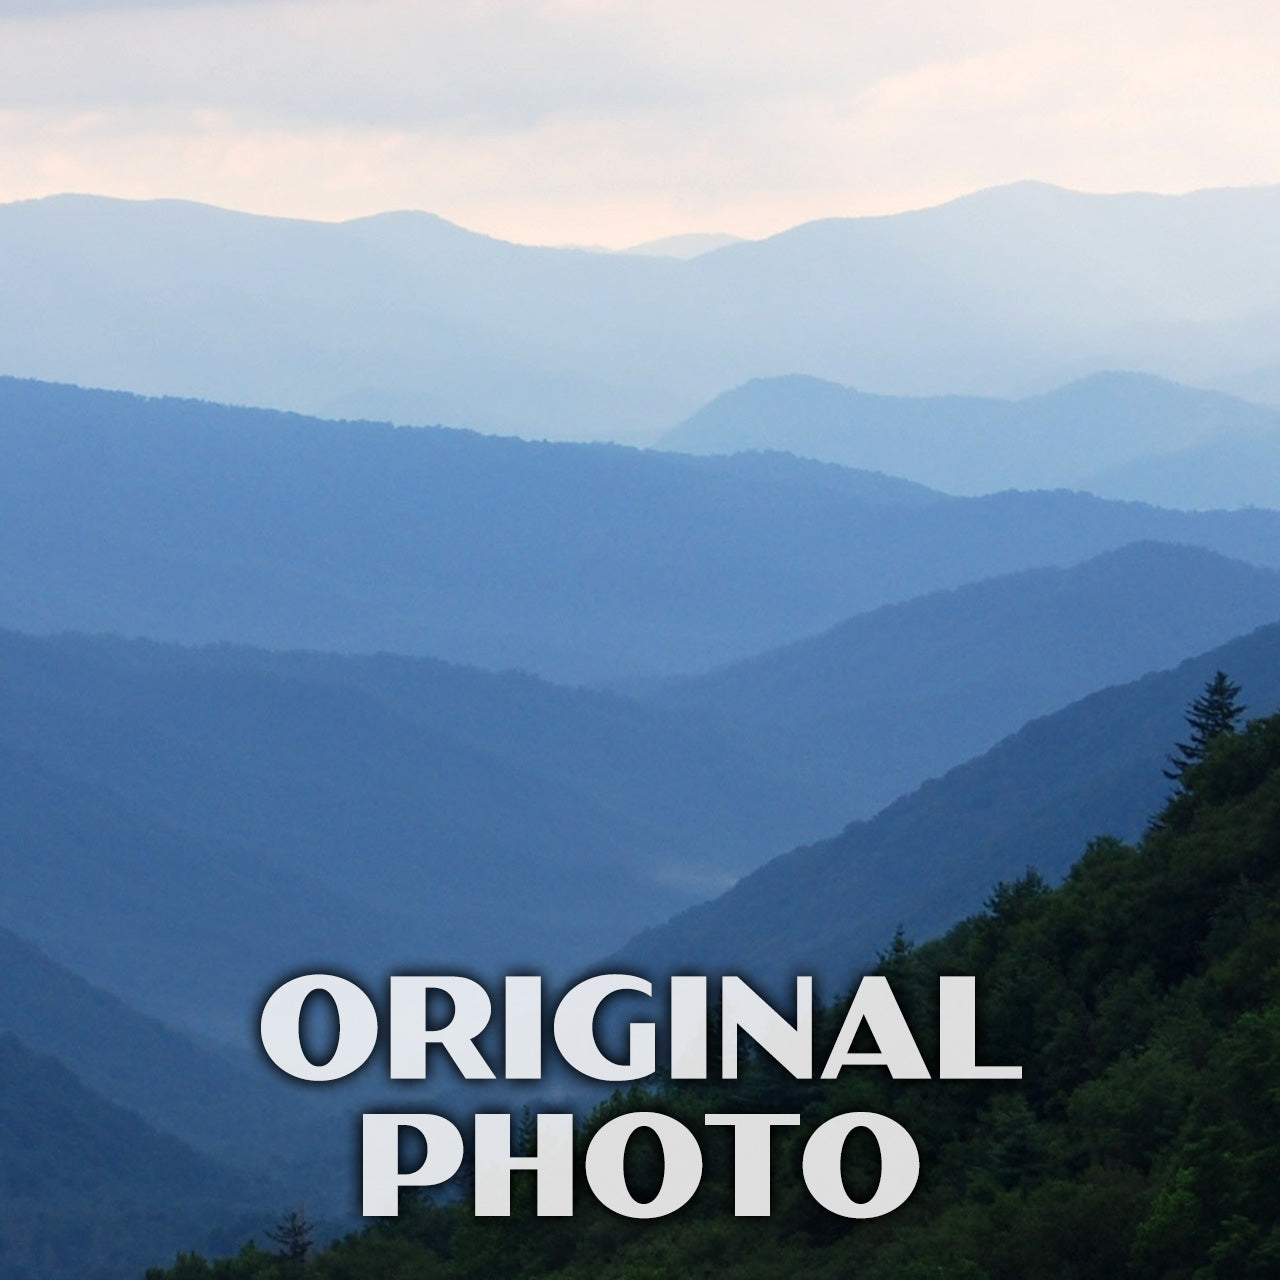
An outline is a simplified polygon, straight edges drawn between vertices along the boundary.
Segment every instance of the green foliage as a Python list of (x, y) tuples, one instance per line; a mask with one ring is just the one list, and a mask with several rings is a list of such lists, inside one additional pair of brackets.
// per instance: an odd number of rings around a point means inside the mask
[[(693, 1124), (708, 1110), (799, 1110), (805, 1123), (775, 1135), (773, 1216), (734, 1220), (729, 1135), (707, 1131), (704, 1184), (686, 1210), (652, 1223), (624, 1221), (598, 1207), (583, 1189), (573, 1219), (537, 1219), (524, 1175), (511, 1220), (474, 1219), (466, 1205), (441, 1208), (407, 1197), (402, 1215), (335, 1244), (308, 1264), (316, 1280), (507, 1280), (651, 1280), (670, 1276), (740, 1280), (823, 1280), (857, 1274), (861, 1280), (1258, 1280), (1280, 1274), (1275, 1188), (1280, 1182), (1280, 722), (1280, 716), (1218, 737), (1184, 776), (1182, 790), (1137, 848), (1108, 838), (1092, 843), (1061, 888), (1051, 889), (1034, 872), (994, 890), (984, 910), (934, 942), (914, 947), (900, 935), (880, 958), (929, 1061), (936, 1053), (937, 975), (978, 975), (980, 1058), (1024, 1065), (1022, 1082), (891, 1081), (878, 1069), (849, 1069), (833, 1082), (797, 1082), (755, 1057), (738, 1081), (672, 1085), (616, 1096), (591, 1119), (579, 1141), (610, 1116), (639, 1107), (665, 1110)], [(920, 1183), (907, 1205), (880, 1221), (847, 1222), (813, 1205), (797, 1174), (804, 1137), (823, 1117), (849, 1110), (876, 1110), (895, 1117), (914, 1135), (923, 1160)], [(151, 1280), (261, 1280), (278, 1275), (274, 1259), (247, 1250), (234, 1260), (209, 1265), (187, 1257)], [(845, 1171), (850, 1184), (875, 1175), (873, 1152), (851, 1150)], [(819, 1039), (831, 1043), (843, 1012), (836, 1006), (820, 1016)], [(637, 1187), (654, 1176), (651, 1153), (638, 1148), (633, 1169)]]
[(1210, 743), (1226, 734), (1234, 733), (1245, 709), (1237, 700), (1241, 687), (1231, 682), (1220, 668), (1206, 685), (1203, 693), (1192, 702), (1185, 716), (1191, 731), (1188, 742), (1175, 744), (1177, 753), (1170, 761), (1171, 767), (1165, 771), (1165, 776), (1180, 783), (1189, 768), (1204, 759)]

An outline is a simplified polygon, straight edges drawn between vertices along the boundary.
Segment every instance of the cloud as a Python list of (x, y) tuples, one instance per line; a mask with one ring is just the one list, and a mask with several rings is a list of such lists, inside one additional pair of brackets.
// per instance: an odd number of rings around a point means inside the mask
[(20, 16), (24, 17), (37, 16), (43, 17), (111, 11), (162, 8), (181, 8), (211, 4), (261, 3), (263, 0), (0, 0), (0, 18)]
[(0, 50), (0, 82), (8, 105), (81, 107), (180, 104), (299, 120), (387, 126), (512, 127), (567, 113), (603, 115), (646, 109), (718, 114), (752, 102), (821, 94), (842, 96), (929, 59), (972, 55), (1001, 37), (990, 25), (936, 19), (923, 28), (887, 3), (853, 6), (822, 0), (796, 0), (787, 8), (758, 0), (675, 2), (671, 0), (426, 0), (257, 0), (253, 3), (166, 4), (107, 13), (82, 13), (75, 21), (31, 20), (9, 31)]
[(697, 227), (760, 234), (812, 216), (893, 209), (1020, 177), (1038, 177), (1087, 188), (1146, 187), (1163, 190), (1280, 178), (1272, 142), (1280, 125), (1280, 12), (1272, 4), (1081, 0), (1073, 6), (974, 0), (941, 6), (932, 0), (792, 0), (458, 0), (232, 0), (123, 6), (82, 3), (15, 16), (22, 6), (0, 2), (0, 199), (71, 187), (131, 195), (181, 195), (266, 211), (333, 217), (414, 205), (514, 238), (624, 243)]

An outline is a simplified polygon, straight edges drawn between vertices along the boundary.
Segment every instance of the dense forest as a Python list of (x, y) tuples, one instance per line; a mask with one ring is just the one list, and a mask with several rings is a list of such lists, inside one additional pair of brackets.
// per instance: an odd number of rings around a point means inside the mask
[[(663, 1110), (704, 1134), (705, 1175), (693, 1201), (669, 1218), (638, 1222), (611, 1214), (581, 1188), (574, 1218), (534, 1217), (531, 1174), (517, 1174), (511, 1219), (475, 1218), (465, 1200), (446, 1206), (406, 1193), (400, 1214), (313, 1253), (300, 1220), (285, 1221), (270, 1249), (247, 1246), (238, 1257), (211, 1263), (189, 1254), (147, 1280), (280, 1280), (303, 1272), (320, 1280), (446, 1280), (495, 1277), (646, 1280), (672, 1276), (770, 1280), (858, 1275), (861, 1280), (1113, 1280), (1260, 1280), (1280, 1274), (1275, 1190), (1280, 1172), (1280, 716), (1179, 746), (1172, 797), (1134, 847), (1108, 837), (1093, 842), (1059, 888), (1032, 872), (996, 888), (982, 911), (927, 945), (894, 938), (879, 960), (927, 1060), (936, 1063), (938, 975), (977, 975), (980, 1061), (1023, 1064), (1022, 1081), (891, 1080), (881, 1068), (846, 1068), (834, 1082), (798, 1082), (758, 1055), (737, 1081), (675, 1084), (615, 1096), (588, 1120), (579, 1140), (622, 1111)], [(848, 1221), (815, 1205), (799, 1174), (804, 1139), (825, 1117), (852, 1111), (882, 1112), (904, 1124), (919, 1146), (922, 1174), (905, 1206), (876, 1221)], [(731, 1134), (701, 1126), (704, 1112), (800, 1112), (801, 1127), (775, 1130), (773, 1212), (768, 1218), (734, 1219)], [(866, 1198), (879, 1176), (875, 1146), (849, 1141), (843, 1170), (851, 1194)], [(627, 1175), (636, 1196), (652, 1194), (660, 1174), (655, 1154), (636, 1140)], [(847, 1001), (824, 1013), (817, 1039), (833, 1044)]]

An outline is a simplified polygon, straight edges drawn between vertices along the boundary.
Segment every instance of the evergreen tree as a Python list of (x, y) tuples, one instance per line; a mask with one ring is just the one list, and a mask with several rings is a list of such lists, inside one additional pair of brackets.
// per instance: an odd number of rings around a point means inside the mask
[(1223, 671), (1218, 670), (1212, 680), (1207, 683), (1203, 693), (1190, 704), (1185, 718), (1191, 730), (1189, 741), (1176, 743), (1176, 754), (1170, 757), (1171, 768), (1164, 771), (1166, 777), (1180, 784), (1187, 770), (1203, 759), (1209, 743), (1222, 735), (1233, 733), (1246, 708), (1236, 700), (1241, 690), (1239, 686), (1231, 682)]
[(273, 1230), (267, 1232), (267, 1237), (279, 1246), (276, 1256), (281, 1259), (290, 1263), (299, 1265), (306, 1262), (312, 1250), (312, 1226), (301, 1211), (294, 1209), (281, 1218)]

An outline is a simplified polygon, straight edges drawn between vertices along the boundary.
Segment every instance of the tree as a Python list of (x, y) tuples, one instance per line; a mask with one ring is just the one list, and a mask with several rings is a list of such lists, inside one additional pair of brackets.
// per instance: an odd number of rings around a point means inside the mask
[(306, 1262), (312, 1250), (312, 1226), (301, 1211), (294, 1209), (280, 1219), (273, 1230), (266, 1232), (267, 1238), (279, 1246), (276, 1256), (291, 1263), (301, 1264)]
[(1169, 758), (1171, 767), (1163, 771), (1166, 777), (1181, 784), (1186, 771), (1203, 759), (1210, 742), (1223, 735), (1234, 733), (1246, 707), (1236, 701), (1241, 687), (1232, 683), (1223, 671), (1219, 670), (1206, 685), (1203, 693), (1190, 704), (1185, 717), (1191, 731), (1188, 742), (1175, 743), (1177, 753)]

